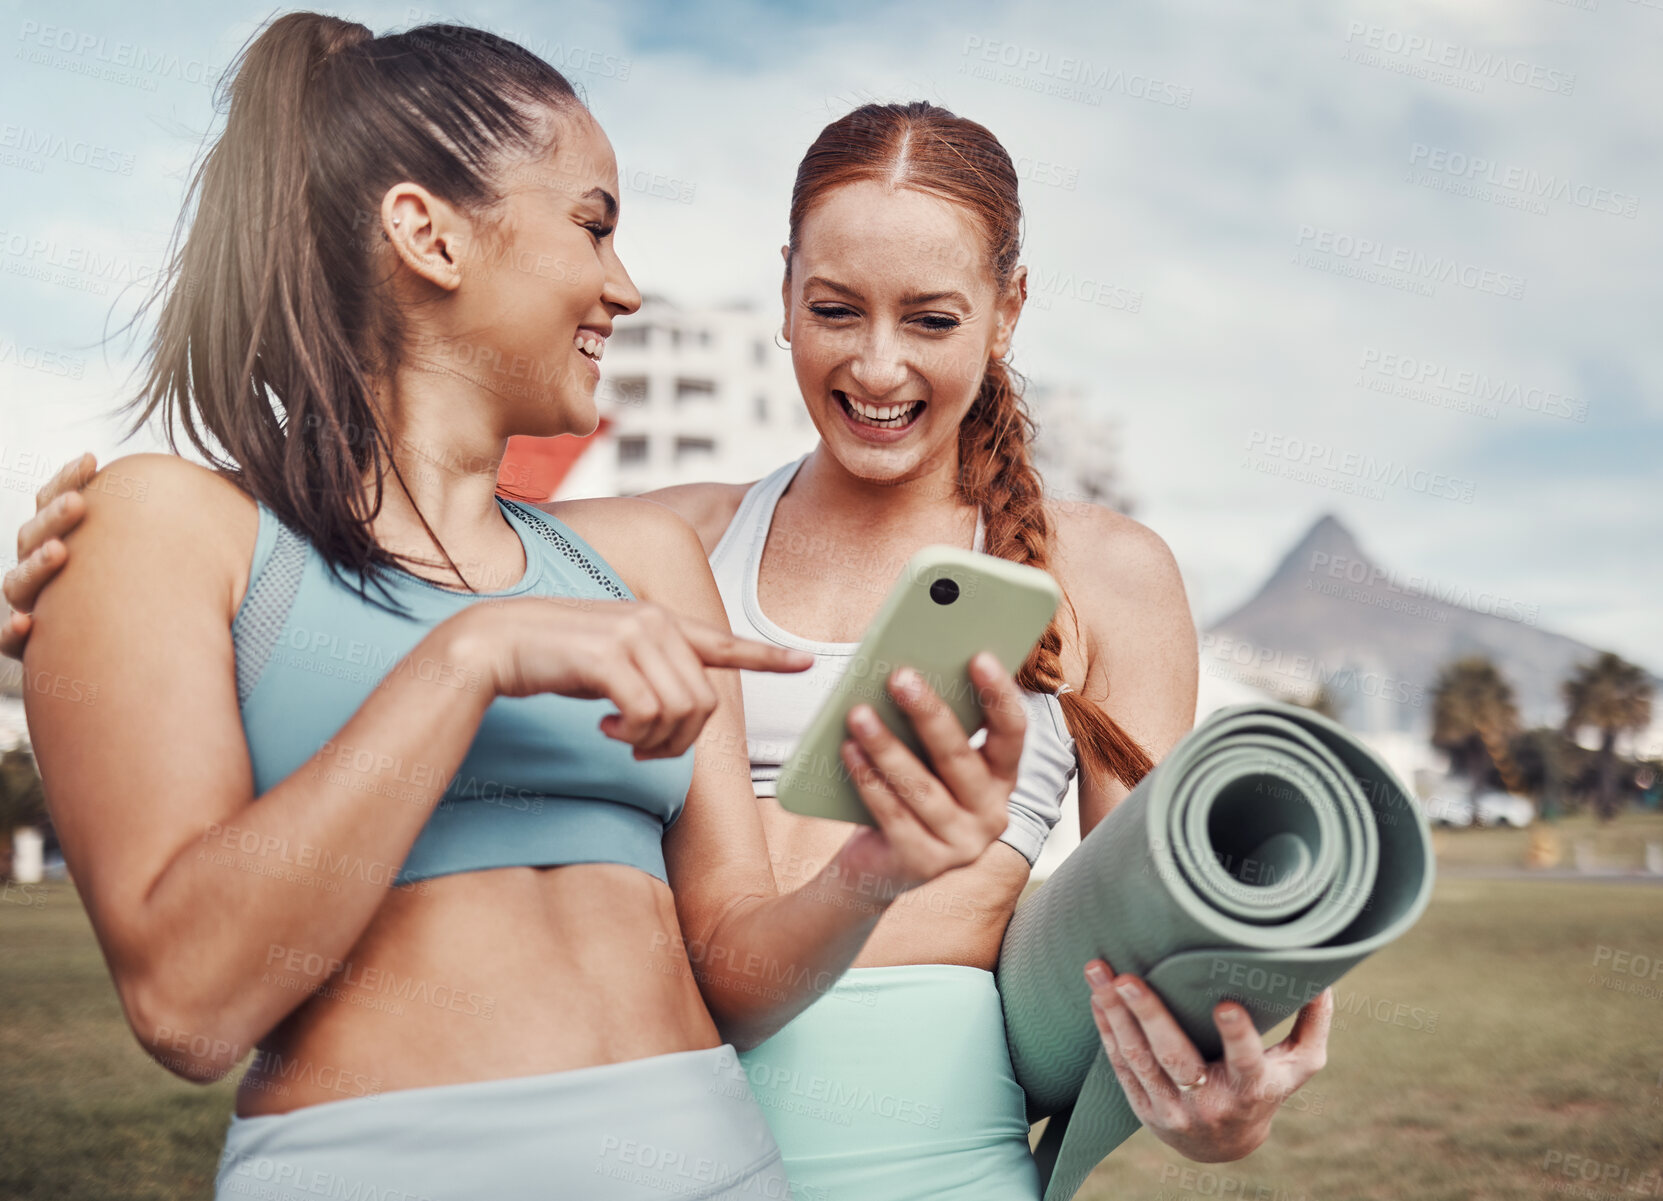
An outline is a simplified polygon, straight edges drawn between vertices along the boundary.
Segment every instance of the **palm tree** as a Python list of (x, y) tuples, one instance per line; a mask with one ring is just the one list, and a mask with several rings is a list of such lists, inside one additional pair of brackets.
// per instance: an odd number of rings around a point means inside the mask
[(1557, 818), (1570, 805), (1567, 796), (1569, 782), (1574, 776), (1574, 768), (1578, 755), (1586, 754), (1557, 727), (1540, 726), (1521, 732), (1511, 741), (1510, 752), (1526, 792), (1537, 800), (1540, 814), (1544, 818)]
[(1646, 671), (1611, 652), (1602, 652), (1595, 660), (1578, 666), (1573, 675), (1561, 685), (1567, 708), (1564, 731), (1573, 740), (1580, 729), (1591, 726), (1599, 731), (1597, 811), (1602, 820), (1611, 820), (1617, 809), (1615, 741), (1620, 733), (1636, 733), (1650, 726), (1653, 686)]
[(1470, 655), (1442, 668), (1433, 688), (1433, 746), (1448, 753), (1454, 773), (1468, 777), (1474, 795), (1479, 791), (1492, 761), (1512, 789), (1516, 774), (1505, 744), (1518, 728), (1518, 714), (1512, 687), (1487, 657)]

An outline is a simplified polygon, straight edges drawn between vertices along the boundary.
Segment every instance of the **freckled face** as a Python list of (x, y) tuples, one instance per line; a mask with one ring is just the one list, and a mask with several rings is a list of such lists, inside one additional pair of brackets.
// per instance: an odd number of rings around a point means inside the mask
[(905, 479), (956, 444), (958, 427), (975, 398), (988, 361), (1005, 355), (1021, 302), (1014, 287), (1001, 295), (987, 260), (987, 235), (968, 209), (931, 194), (867, 181), (840, 186), (821, 197), (803, 219), (783, 290), (788, 338), (801, 394), (826, 447), (852, 475), (873, 480)]
[(612, 148), (600, 126), (584, 111), (573, 109), (556, 118), (555, 148), (539, 158), (505, 166), (500, 177), (504, 197), (478, 247), (466, 322), (476, 335), (452, 346), (452, 358), (463, 358), (462, 346), (473, 345), (486, 353), (466, 356), (476, 361), (454, 363), (456, 369), (506, 402), (508, 432), (538, 436), (592, 433), (599, 421), (593, 395), (600, 377), (600, 363), (615, 316), (636, 312), (641, 298), (616, 252), (613, 236), (619, 219), (617, 167)]

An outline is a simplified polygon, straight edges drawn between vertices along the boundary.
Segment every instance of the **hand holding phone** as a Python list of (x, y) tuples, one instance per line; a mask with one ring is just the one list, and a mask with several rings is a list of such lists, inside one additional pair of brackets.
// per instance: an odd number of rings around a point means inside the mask
[(858, 706), (869, 705), (898, 745), (889, 753), (892, 764), (902, 764), (902, 751), (917, 765), (912, 776), (936, 771), (914, 725), (917, 716), (899, 706), (886, 687), (893, 672), (903, 666), (915, 669), (946, 712), (934, 711), (939, 719), (954, 721), (966, 736), (987, 723), (968, 663), (978, 651), (990, 651), (1008, 674), (1018, 669), (1046, 629), (1062, 594), (1057, 583), (1041, 570), (972, 551), (937, 544), (922, 549), (910, 559), (845, 672), (790, 754), (775, 787), (781, 807), (804, 815), (878, 825), (840, 749), (850, 735), (849, 714)]

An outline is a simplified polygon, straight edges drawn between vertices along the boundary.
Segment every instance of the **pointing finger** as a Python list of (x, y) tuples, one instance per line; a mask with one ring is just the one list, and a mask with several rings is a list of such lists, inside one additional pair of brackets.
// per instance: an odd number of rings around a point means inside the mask
[(813, 666), (815, 659), (809, 652), (782, 647), (772, 643), (738, 637), (730, 631), (688, 618), (676, 618), (682, 631), (702, 662), (708, 666), (772, 672), (799, 672)]

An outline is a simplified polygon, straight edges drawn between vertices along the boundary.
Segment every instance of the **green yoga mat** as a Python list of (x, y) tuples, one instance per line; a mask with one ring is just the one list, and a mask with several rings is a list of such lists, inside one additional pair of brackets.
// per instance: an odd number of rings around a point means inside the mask
[(1261, 1032), (1287, 1017), (1361, 960), (1408, 930), (1429, 901), (1434, 871), (1429, 831), (1418, 807), (1382, 761), (1340, 725), (1311, 710), (1268, 702), (1221, 708), (1186, 736), (1013, 914), (996, 968), (1015, 1073), (1027, 1094), (1029, 1120), (1052, 1119), (1035, 1151), (1045, 1185), (1044, 1201), (1067, 1201), (1092, 1169), (1139, 1127), (1102, 1049), (1082, 968), (1096, 956), (1147, 981), (1209, 1062), (1222, 1053), (1211, 1009), (1224, 998), (1242, 1003)]

